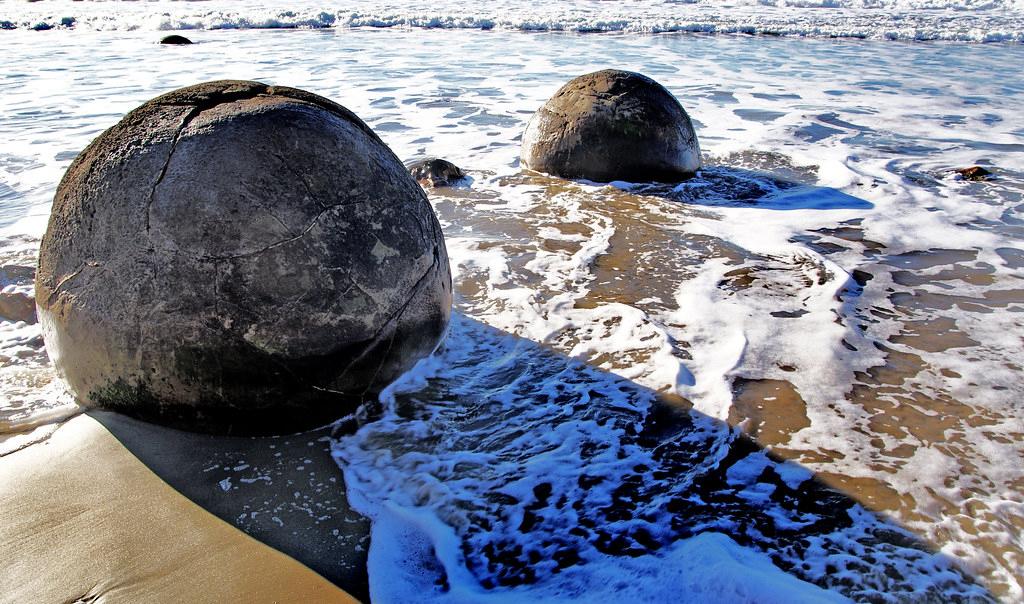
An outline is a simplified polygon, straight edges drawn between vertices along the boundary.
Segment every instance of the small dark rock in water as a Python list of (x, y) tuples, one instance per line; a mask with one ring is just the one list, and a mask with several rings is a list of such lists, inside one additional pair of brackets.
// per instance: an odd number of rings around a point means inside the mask
[(987, 179), (988, 176), (993, 175), (991, 171), (980, 166), (972, 166), (970, 167), (953, 170), (962, 176), (966, 180), (973, 180), (975, 181)]
[(36, 323), (36, 306), (34, 298), (27, 294), (20, 292), (0, 292), (0, 320), (4, 320), (14, 322), (23, 322), (31, 324)]
[(419, 183), (427, 186), (436, 187), (449, 186), (465, 178), (465, 173), (457, 166), (443, 159), (435, 158), (426, 158), (420, 160), (416, 160), (406, 163), (406, 168)]
[(521, 159), (523, 167), (568, 178), (581, 178), (603, 182), (622, 180), (635, 182), (654, 181), (672, 182), (691, 177), (701, 166), (699, 143), (688, 115), (672, 94), (654, 80), (640, 74), (618, 70), (604, 70), (575, 78), (560, 89), (532, 117), (523, 136)]
[(194, 44), (191, 40), (183, 36), (174, 34), (167, 36), (160, 40), (160, 44), (171, 45), (185, 45)]
[(858, 285), (862, 287), (866, 286), (867, 282), (874, 278), (872, 274), (858, 269), (854, 269), (851, 274), (852, 278)]
[(301, 90), (244, 81), (219, 81), (183, 88), (147, 102), (97, 138), (73, 161), (56, 192), (49, 225), (41, 246), (35, 291), (47, 346), (56, 367), (81, 402), (189, 429), (214, 432), (280, 433), (323, 424), (351, 412), (364, 395), (378, 391), (434, 349), (448, 325), (452, 296), (450, 270), (441, 229), (424, 192), (389, 148), (351, 111), (326, 99)]

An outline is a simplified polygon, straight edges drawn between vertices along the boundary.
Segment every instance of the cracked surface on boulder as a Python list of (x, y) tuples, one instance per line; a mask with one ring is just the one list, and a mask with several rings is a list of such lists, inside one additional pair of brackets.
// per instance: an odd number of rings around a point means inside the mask
[(333, 102), (302, 90), (241, 81), (217, 81), (181, 89), (148, 101), (98, 138), (73, 162), (58, 189), (41, 251), (36, 288), (47, 347), (61, 373), (82, 402), (188, 428), (209, 431), (277, 432), (313, 426), (342, 415), (364, 395), (383, 387), (435, 347), (446, 327), (451, 305), (451, 277), (441, 229), (424, 193), (387, 146), (352, 112)]
[(521, 162), (524, 168), (568, 178), (580, 178), (603, 182), (618, 180), (637, 182), (657, 181), (672, 182), (690, 178), (701, 166), (701, 155), (698, 141), (689, 116), (671, 93), (652, 79), (637, 73), (608, 69), (577, 77), (566, 84), (533, 115), (524, 132), (521, 150)]

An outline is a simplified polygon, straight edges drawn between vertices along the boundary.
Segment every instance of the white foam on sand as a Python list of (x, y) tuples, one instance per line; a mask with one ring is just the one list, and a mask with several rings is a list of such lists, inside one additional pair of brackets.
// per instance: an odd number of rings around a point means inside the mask
[[(335, 454), (341, 460), (352, 505), (373, 520), (369, 564), (372, 600), (376, 602), (516, 602), (527, 601), (577, 602), (611, 598), (645, 602), (713, 600), (727, 602), (843, 602), (849, 600), (780, 571), (766, 555), (741, 547), (725, 535), (709, 532), (675, 542), (653, 555), (634, 557), (583, 552), (585, 564), (572, 566), (535, 584), (502, 589), (485, 588), (467, 566), (467, 558), (480, 555), (476, 550), (465, 551), (462, 540), (475, 508), (496, 491), (511, 501), (528, 502), (538, 484), (577, 480), (583, 462), (588, 474), (611, 478), (644, 459), (612, 454), (618, 447), (621, 425), (575, 420), (553, 407), (545, 407), (542, 397), (516, 398), (514, 382), (502, 391), (489, 391), (513, 407), (526, 403), (537, 408), (520, 428), (507, 426), (513, 434), (537, 421), (537, 427), (548, 424), (546, 417), (564, 417), (565, 423), (549, 423), (550, 434), (534, 429), (508, 445), (509, 452), (522, 450), (520, 476), (506, 483), (501, 469), (493, 473), (494, 483), (474, 481), (473, 472), (453, 484), (444, 479), (458, 467), (508, 464), (502, 451), (488, 453), (446, 448), (427, 454), (412, 446), (397, 452), (377, 441), (394, 429), (405, 436), (430, 439), (437, 434), (434, 421), (445, 421), (429, 413), (418, 420), (397, 416), (397, 397), (421, 390), (439, 376), (476, 374), (472, 381), (489, 382), (504, 365), (514, 368), (514, 357), (535, 354), (493, 331), (457, 315), (446, 352), (421, 363), (382, 394), (386, 416), (358, 434), (335, 443)], [(477, 535), (479, 540), (544, 539), (550, 536), (508, 533), (523, 517), (512, 511), (512, 520), (492, 527), (492, 535)], [(615, 384), (572, 364), (595, 396), (615, 397)], [(609, 444), (609, 453), (585, 460), (576, 458), (582, 439)], [(539, 392), (558, 387), (559, 381), (540, 375), (524, 375)], [(613, 407), (640, 412), (646, 401), (620, 397), (607, 402)], [(611, 493), (594, 487), (590, 506), (611, 502)], [(456, 386), (462, 393), (487, 392), (479, 382)], [(553, 546), (537, 563), (538, 568), (552, 568)], [(483, 370), (466, 362), (480, 358)], [(566, 486), (558, 483), (556, 494)], [(478, 559), (471, 565), (484, 566)]]
[(451, 588), (439, 591), (436, 555), (457, 552), (457, 540), (448, 526), (438, 522), (434, 514), (427, 510), (416, 511), (385, 504), (375, 510), (369, 556), (372, 601), (380, 603), (429, 602), (458, 604), (483, 603), (631, 601), (640, 603), (677, 602), (718, 602), (736, 604), (840, 603), (851, 600), (783, 573), (764, 555), (742, 547), (724, 534), (709, 532), (677, 542), (657, 555), (643, 558), (600, 556), (581, 566), (564, 571), (557, 579), (537, 585), (500, 590), (484, 590), (466, 571), (462, 560), (453, 560), (443, 565)]
[[(603, 597), (626, 597), (641, 602), (661, 602), (672, 593), (731, 602), (800, 601), (847, 601), (841, 591), (855, 598), (885, 594), (940, 593), (952, 598), (977, 596), (981, 590), (960, 580), (949, 561), (913, 545), (898, 527), (889, 526), (857, 505), (848, 510), (824, 500), (802, 510), (790, 499), (772, 497), (777, 489), (807, 489), (809, 472), (772, 460), (759, 450), (735, 460), (726, 459), (735, 435), (725, 425), (696, 417), (680, 420), (677, 433), (644, 437), (655, 394), (615, 375), (598, 371), (457, 314), (445, 350), (418, 365), (382, 394), (383, 413), (352, 435), (335, 441), (333, 450), (345, 475), (349, 502), (373, 520), (369, 568), (372, 598), (381, 602), (422, 601), (426, 602), (589, 601)], [(691, 490), (709, 475), (719, 475), (713, 491), (700, 496)], [(622, 504), (620, 488), (635, 483), (644, 496)], [(798, 536), (795, 543), (766, 539), (768, 532)], [(813, 526), (832, 515), (839, 525), (823, 531)], [(692, 511), (677, 519), (679, 496)], [(871, 573), (858, 568), (863, 558), (874, 560)], [(753, 542), (743, 548), (729, 535)], [(830, 585), (834, 593), (806, 581)], [(779, 483), (764, 480), (774, 473)]]

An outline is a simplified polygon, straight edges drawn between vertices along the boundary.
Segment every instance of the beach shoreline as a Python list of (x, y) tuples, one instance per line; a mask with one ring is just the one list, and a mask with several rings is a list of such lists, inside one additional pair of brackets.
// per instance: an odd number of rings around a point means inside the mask
[[(74, 599), (99, 585), (111, 597), (110, 577), (138, 570), (135, 588), (166, 594), (174, 588), (145, 582), (143, 565), (202, 565), (174, 546), (163, 554), (147, 540), (185, 541), (165, 526), (155, 533), (94, 535), (83, 514), (117, 528), (118, 511), (63, 475), (76, 472), (101, 492), (126, 499), (130, 527), (144, 525), (144, 506), (171, 506), (167, 522), (193, 527), (206, 549), (242, 552), (224, 592), (252, 596), (236, 577), (295, 575), (294, 594), (342, 598), (332, 584), (365, 601), (373, 589), (366, 569), (374, 521), (428, 545), (407, 561), (378, 549), (377, 580), (389, 578), (387, 563), (424, 571), (405, 582), (438, 601), (462, 592), (496, 600), (572, 584), (556, 561), (603, 564), (610, 548), (640, 577), (660, 572), (668, 551), (684, 551), (689, 530), (732, 535), (723, 552), (773, 556), (777, 567), (835, 592), (883, 598), (890, 580), (914, 597), (914, 586), (885, 575), (901, 558), (848, 556), (840, 532), (822, 534), (811, 554), (772, 551), (779, 534), (820, 522), (790, 491), (812, 474), (842, 492), (852, 527), (876, 529), (902, 554), (924, 552), (905, 567), (923, 589), (948, 590), (964, 601), (1019, 600), (1024, 586), (1022, 471), (1021, 366), (1014, 359), (1022, 331), (1024, 247), (1020, 225), (1024, 183), (1023, 80), (1007, 67), (1024, 59), (1024, 44), (887, 39), (882, 25), (865, 39), (830, 39), (827, 31), (781, 36), (634, 32), (629, 26), (603, 33), (394, 25), (279, 31), (263, 20), (217, 30), (206, 20), (187, 32), (194, 46), (160, 47), (161, 18), (132, 29), (130, 15), (97, 31), (84, 19), (72, 29), (0, 31), (6, 95), (0, 102), (11, 140), (0, 153), (0, 264), (31, 267), (59, 177), (87, 142), (147, 98), (199, 80), (240, 77), (305, 88), (343, 104), (364, 119), (403, 160), (432, 155), (452, 161), (468, 175), (460, 185), (428, 192), (452, 257), (458, 318), (447, 343), (375, 417), (342, 436), (326, 430), (269, 439), (231, 439), (179, 432), (96, 411), (46, 424), (76, 410), (61, 389), (34, 323), (0, 321), (0, 425), (20, 433), (0, 446), (25, 447), (0, 457), (4, 503), (23, 507), (22, 524), (0, 522), (5, 554), (33, 542), (31, 562), (60, 580), (14, 588)], [(605, 66), (636, 70), (660, 81), (692, 115), (705, 167), (689, 181), (666, 184), (562, 180), (520, 169), (520, 137), (529, 118), (566, 80)], [(67, 534), (31, 523), (61, 523), (111, 551), (139, 552), (140, 566), (115, 556), (104, 572), (47, 562), (46, 548)], [(661, 397), (697, 420), (671, 442), (636, 445), (629, 430), (649, 418), (628, 392)], [(653, 450), (703, 453), (701, 477), (733, 463), (713, 489), (720, 514), (702, 493), (674, 490), (693, 477), (675, 466), (650, 461)], [(697, 507), (708, 524), (651, 531), (648, 518)], [(789, 510), (763, 527), (729, 520)], [(31, 571), (17, 565), (0, 582), (0, 594)], [(539, 563), (529, 562), (531, 542), (552, 539)], [(590, 471), (608, 462), (615, 470), (601, 487)], [(917, 16), (940, 30), (947, 8)], [(990, 175), (971, 181), (956, 170), (981, 165)], [(132, 483), (102, 472), (105, 465), (130, 470)], [(502, 587), (501, 578), (529, 576), (537, 583)], [(615, 513), (638, 508), (650, 514), (615, 520)], [(10, 284), (14, 293), (32, 293), (29, 281)], [(625, 418), (602, 424), (587, 414)], [(590, 513), (594, 528), (572, 524)]]

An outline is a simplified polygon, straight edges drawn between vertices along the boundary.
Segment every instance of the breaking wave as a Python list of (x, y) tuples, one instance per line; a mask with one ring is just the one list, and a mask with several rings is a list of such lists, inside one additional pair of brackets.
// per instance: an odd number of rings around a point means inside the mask
[(978, 42), (1024, 42), (1024, 1), (1011, 0), (739, 0), (726, 6), (707, 0), (613, 3), (594, 1), (575, 3), (522, 3), (507, 1), (491, 3), (450, 0), (433, 3), (430, 9), (412, 9), (397, 3), (362, 0), (346, 3), (342, 8), (327, 2), (293, 2), (285, 10), (278, 4), (262, 1), (239, 3), (216, 0), (204, 2), (147, 2), (135, 7), (120, 3), (114, 11), (107, 2), (39, 2), (28, 5), (7, 5), (0, 8), (0, 29), (23, 30), (169, 31), (174, 30), (365, 28), (425, 28), (594, 33), (622, 32), (651, 34), (681, 32), (902, 40), (932, 40)]

